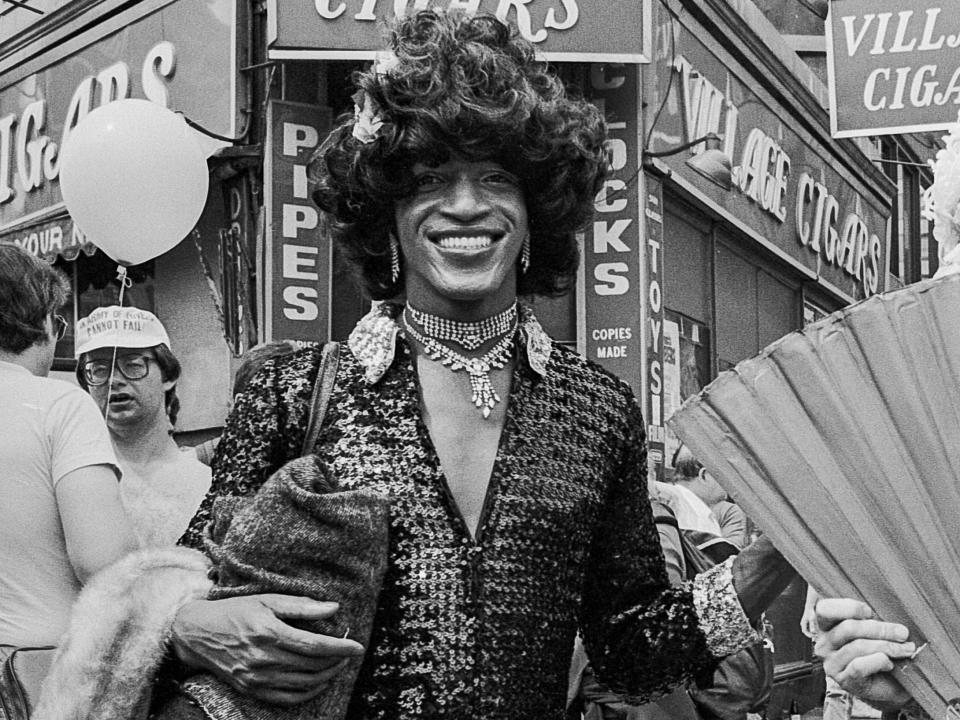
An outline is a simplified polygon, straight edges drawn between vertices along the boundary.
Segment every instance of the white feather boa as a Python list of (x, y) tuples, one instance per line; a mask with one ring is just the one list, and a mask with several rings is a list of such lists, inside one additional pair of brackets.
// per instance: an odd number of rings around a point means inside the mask
[(202, 553), (183, 548), (142, 550), (123, 558), (96, 575), (81, 593), (73, 609), (69, 627), (62, 639), (32, 718), (38, 720), (134, 720), (147, 717), (153, 681), (165, 655), (170, 629), (176, 613), (187, 601), (206, 597), (211, 584), (206, 574), (210, 563)]

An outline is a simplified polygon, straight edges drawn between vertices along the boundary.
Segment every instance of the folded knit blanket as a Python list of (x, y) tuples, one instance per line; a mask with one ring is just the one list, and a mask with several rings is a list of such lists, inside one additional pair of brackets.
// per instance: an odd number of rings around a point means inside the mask
[[(312, 632), (353, 639), (364, 645), (368, 643), (387, 560), (388, 498), (368, 490), (339, 491), (315, 455), (294, 459), (279, 469), (251, 499), (223, 498), (214, 508), (214, 518), (205, 537), (206, 550), (213, 561), (211, 599), (262, 593), (281, 593), (340, 603), (338, 612), (331, 619), (299, 622), (298, 626)], [(191, 677), (181, 685), (182, 692), (197, 701), (212, 720), (338, 720), (344, 719), (362, 658), (352, 658), (318, 698), (288, 709), (245, 697), (210, 674)]]

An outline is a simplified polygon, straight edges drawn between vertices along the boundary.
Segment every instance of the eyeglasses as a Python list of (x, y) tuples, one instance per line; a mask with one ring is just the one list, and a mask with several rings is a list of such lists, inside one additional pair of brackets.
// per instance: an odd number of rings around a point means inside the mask
[[(124, 355), (116, 358), (116, 367), (127, 380), (138, 380), (147, 376), (149, 371), (149, 361), (156, 361), (152, 357), (141, 355)], [(110, 374), (110, 362), (106, 360), (88, 360), (83, 367), (84, 378), (89, 386), (100, 386), (108, 381)]]
[(66, 333), (68, 326), (67, 320), (62, 316), (58, 314), (53, 314), (53, 321), (55, 332), (55, 336), (58, 341), (63, 339)]

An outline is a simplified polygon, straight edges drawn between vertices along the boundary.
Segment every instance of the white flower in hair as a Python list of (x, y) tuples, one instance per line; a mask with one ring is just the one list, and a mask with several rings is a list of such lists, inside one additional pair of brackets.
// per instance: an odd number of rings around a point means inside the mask
[[(354, 124), (352, 132), (353, 137), (362, 143), (368, 144), (376, 140), (385, 122), (379, 106), (367, 92), (360, 90), (353, 95), (354, 105)], [(386, 76), (389, 71), (398, 64), (399, 60), (392, 52), (382, 52), (377, 54), (373, 67), (373, 71), (378, 78)]]
[(945, 147), (937, 152), (935, 161), (931, 161), (931, 166), (934, 172), (934, 182), (924, 194), (924, 216), (934, 223), (933, 235), (939, 246), (940, 267), (936, 276), (960, 272), (960, 117), (957, 122), (943, 139)]
[(354, 124), (352, 132), (353, 137), (362, 143), (368, 144), (376, 140), (384, 123), (379, 107), (370, 95), (363, 90), (359, 90), (353, 95), (354, 104)]

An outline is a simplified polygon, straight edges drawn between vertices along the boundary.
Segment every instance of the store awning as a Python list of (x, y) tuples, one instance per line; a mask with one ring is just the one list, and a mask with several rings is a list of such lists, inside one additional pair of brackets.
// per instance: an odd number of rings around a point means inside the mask
[(52, 264), (60, 257), (70, 261), (75, 260), (81, 252), (89, 256), (93, 255), (97, 248), (90, 242), (68, 214), (60, 214), (32, 224), (23, 224), (10, 228), (0, 230), (0, 243), (16, 244)]

